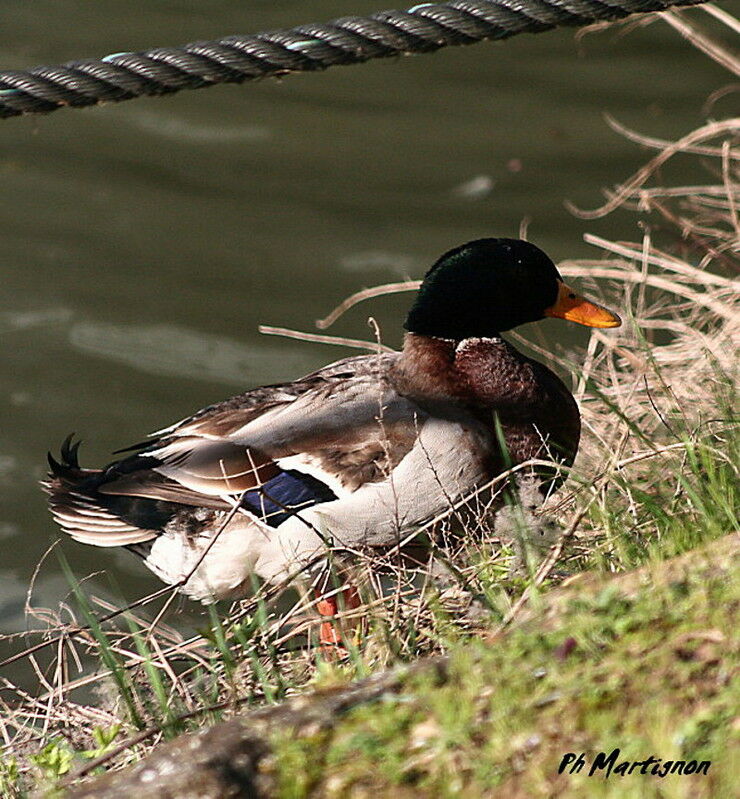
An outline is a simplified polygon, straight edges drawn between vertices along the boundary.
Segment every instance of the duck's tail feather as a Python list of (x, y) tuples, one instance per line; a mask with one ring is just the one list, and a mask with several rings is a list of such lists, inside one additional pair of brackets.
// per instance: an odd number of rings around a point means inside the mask
[(59, 462), (51, 453), (47, 455), (50, 469), (47, 479), (40, 484), (49, 497), (48, 502), (53, 517), (62, 530), (76, 540), (88, 544), (105, 547), (139, 544), (156, 538), (160, 530), (139, 526), (131, 517), (131, 513), (120, 513), (125, 509), (118, 507), (125, 498), (107, 497), (96, 490), (102, 470), (82, 469), (79, 464), (78, 453), (80, 442), (73, 443), (73, 434), (66, 438), (61, 447)]

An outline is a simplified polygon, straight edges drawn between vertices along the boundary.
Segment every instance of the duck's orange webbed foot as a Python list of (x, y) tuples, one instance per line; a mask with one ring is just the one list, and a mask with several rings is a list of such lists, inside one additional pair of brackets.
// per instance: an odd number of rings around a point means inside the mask
[(344, 645), (344, 640), (342, 636), (343, 629), (349, 626), (357, 628), (358, 622), (354, 620), (347, 625), (347, 623), (342, 624), (338, 617), (340, 611), (352, 610), (358, 608), (361, 603), (358, 591), (351, 585), (343, 591), (328, 597), (323, 597), (321, 592), (317, 590), (315, 595), (322, 597), (317, 604), (318, 613), (328, 620), (321, 622), (319, 635), (320, 649), (325, 656), (330, 659), (345, 659), (349, 654)]

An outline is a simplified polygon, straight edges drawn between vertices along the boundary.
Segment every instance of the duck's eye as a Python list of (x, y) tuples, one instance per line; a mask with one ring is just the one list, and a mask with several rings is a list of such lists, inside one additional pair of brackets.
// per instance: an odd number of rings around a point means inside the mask
[(570, 293), (568, 296), (569, 299), (574, 300), (576, 299), (576, 294), (574, 293)]

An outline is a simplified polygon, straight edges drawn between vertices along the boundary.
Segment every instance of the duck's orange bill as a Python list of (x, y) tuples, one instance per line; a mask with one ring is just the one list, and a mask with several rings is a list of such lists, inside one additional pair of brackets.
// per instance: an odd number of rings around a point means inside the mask
[(559, 293), (555, 304), (545, 310), (545, 316), (566, 319), (586, 326), (598, 328), (610, 328), (619, 327), (622, 323), (620, 317), (602, 306), (591, 302), (587, 300), (561, 281), (559, 285)]

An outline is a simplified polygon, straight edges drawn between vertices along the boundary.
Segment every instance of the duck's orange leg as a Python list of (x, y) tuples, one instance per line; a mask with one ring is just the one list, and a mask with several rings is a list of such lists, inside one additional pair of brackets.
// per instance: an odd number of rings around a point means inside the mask
[[(318, 613), (323, 617), (331, 617), (326, 621), (321, 622), (319, 638), (321, 650), (328, 655), (335, 656), (346, 656), (347, 652), (343, 644), (342, 633), (339, 620), (336, 618), (341, 610), (348, 610), (355, 609), (360, 606), (361, 602), (358, 591), (352, 584), (340, 594), (335, 594), (329, 597), (321, 598), (317, 605)], [(315, 595), (322, 596), (321, 592), (317, 590)], [(355, 627), (358, 622), (354, 622)]]

